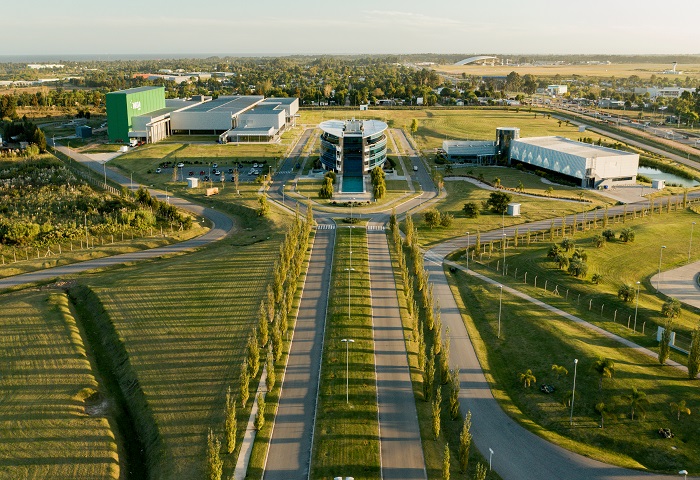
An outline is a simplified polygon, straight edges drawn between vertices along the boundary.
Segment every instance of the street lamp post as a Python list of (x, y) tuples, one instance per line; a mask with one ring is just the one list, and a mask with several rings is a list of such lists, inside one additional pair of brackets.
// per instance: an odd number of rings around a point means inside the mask
[(489, 469), (491, 472), (492, 468), (492, 457), (494, 452), (493, 449), (489, 448)]
[(577, 368), (578, 359), (574, 359), (575, 368), (574, 373), (573, 385), (572, 392), (571, 406), (570, 421), (570, 425), (573, 425), (573, 414), (575, 395), (576, 378)]
[(503, 233), (502, 240), (503, 260), (503, 275), (505, 275), (506, 269), (506, 241), (507, 237), (505, 233)]
[(684, 480), (688, 478), (687, 477), (688, 473), (687, 470), (682, 470), (678, 472), (680, 476), (681, 475), (685, 476), (684, 477)]
[(349, 404), (349, 345), (350, 343), (354, 343), (354, 339), (342, 339), (341, 341), (345, 343), (346, 345), (346, 404)]
[(104, 185), (106, 189), (107, 184), (106, 167), (106, 161), (104, 161), (103, 163), (104, 181)]
[(689, 244), (688, 257), (688, 263), (690, 263), (691, 256), (692, 244), (693, 234), (694, 226), (696, 223), (697, 222), (692, 222), (691, 227), (690, 240)]
[(470, 232), (466, 231), (467, 237), (467, 245), (465, 250), (466, 256), (466, 266), (467, 272), (469, 269), (469, 255), (470, 239), (469, 234), (470, 236)]
[(663, 250), (667, 247), (665, 246), (661, 246), (660, 252), (659, 263), (657, 279), (657, 293), (660, 289), (661, 267), (661, 266)]
[(498, 329), (497, 338), (499, 338), (500, 340), (501, 326), (501, 321), (502, 303), (502, 299), (503, 285), (499, 285), (500, 290), (499, 299), (499, 303), (498, 324)]
[(282, 187), (283, 205), (285, 204), (285, 184), (282, 184)]
[(638, 311), (639, 297), (640, 287), (640, 283), (638, 280), (636, 283), (637, 287), (636, 302), (635, 312), (634, 323), (633, 331), (637, 332), (636, 331), (637, 315)]

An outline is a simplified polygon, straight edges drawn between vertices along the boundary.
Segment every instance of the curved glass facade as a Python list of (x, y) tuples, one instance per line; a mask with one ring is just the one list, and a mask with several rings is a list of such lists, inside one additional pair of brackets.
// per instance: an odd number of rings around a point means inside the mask
[(382, 165), (386, 162), (387, 142), (386, 130), (387, 126), (384, 122), (374, 120), (366, 121), (351, 121), (345, 122), (333, 120), (321, 123), (320, 128), (324, 131), (320, 137), (320, 160), (324, 168), (328, 170), (333, 170), (343, 175), (358, 176), (369, 173), (371, 169)]

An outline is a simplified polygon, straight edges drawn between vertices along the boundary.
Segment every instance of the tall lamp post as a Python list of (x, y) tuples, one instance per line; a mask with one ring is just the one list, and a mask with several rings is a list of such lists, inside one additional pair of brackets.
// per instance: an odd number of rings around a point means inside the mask
[(660, 251), (659, 263), (657, 279), (657, 293), (660, 289), (661, 267), (663, 250), (667, 247), (665, 246), (661, 246)]
[(283, 202), (283, 206), (285, 203), (285, 184), (282, 184), (282, 190)]
[(678, 472), (680, 476), (681, 475), (685, 476), (684, 477), (684, 480), (688, 478), (687, 477), (688, 473), (687, 470), (682, 470)]
[(499, 338), (500, 340), (501, 326), (501, 321), (502, 303), (502, 299), (503, 285), (499, 285), (500, 290), (499, 299), (499, 303), (498, 324), (498, 329), (497, 338)]
[(342, 339), (341, 341), (345, 343), (346, 345), (346, 404), (349, 404), (349, 345), (350, 343), (354, 343), (354, 339)]
[(636, 283), (637, 287), (636, 298), (636, 304), (635, 311), (634, 324), (633, 331), (637, 332), (636, 331), (637, 315), (638, 311), (639, 297), (640, 287), (640, 283), (638, 280)]
[(573, 385), (572, 392), (571, 406), (570, 421), (570, 425), (573, 425), (573, 414), (575, 395), (576, 378), (577, 368), (578, 359), (574, 359), (575, 368), (574, 373)]
[(494, 452), (492, 448), (489, 448), (489, 469), (491, 472), (492, 468), (492, 457)]
[(696, 223), (697, 222), (692, 222), (691, 227), (690, 240), (689, 244), (688, 257), (688, 263), (690, 263), (691, 256), (692, 244), (693, 234), (694, 226)]
[(465, 250), (466, 256), (466, 266), (467, 272), (469, 269), (469, 256), (470, 240), (470, 236), (469, 238), (470, 232), (467, 231), (466, 233), (467, 237), (467, 245)]
[(503, 260), (503, 275), (507, 274), (506, 273), (506, 241), (507, 237), (505, 233), (503, 233), (502, 240)]

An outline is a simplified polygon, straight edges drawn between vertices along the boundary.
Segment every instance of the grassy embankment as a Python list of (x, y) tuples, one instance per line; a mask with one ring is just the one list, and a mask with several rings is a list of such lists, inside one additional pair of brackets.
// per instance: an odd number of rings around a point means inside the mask
[[(348, 286), (348, 274), (345, 269), (350, 267), (350, 228), (338, 228), (337, 233), (328, 314), (325, 333), (323, 359), (314, 438), (313, 456), (311, 471), (311, 478), (331, 478), (337, 476), (351, 476), (357, 479), (372, 479), (380, 477), (380, 461), (375, 372), (371, 306), (369, 297), (365, 295), (369, 288), (369, 276), (366, 232), (364, 228), (354, 228), (352, 234), (352, 268), (356, 269), (351, 273)], [(346, 404), (346, 345), (341, 339), (353, 339), (354, 343), (349, 346), (349, 402)], [(348, 318), (348, 289), (350, 285), (350, 318)]]
[(118, 479), (120, 472), (118, 448), (109, 418), (110, 410), (89, 360), (88, 355), (64, 292), (41, 290), (27, 290), (3, 295), (0, 313), (0, 349), (3, 353), (0, 383), (0, 479), (35, 478)]

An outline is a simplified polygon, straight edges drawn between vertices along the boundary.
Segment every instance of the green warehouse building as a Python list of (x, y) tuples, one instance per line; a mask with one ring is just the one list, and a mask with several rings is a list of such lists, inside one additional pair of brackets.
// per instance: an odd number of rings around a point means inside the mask
[(145, 86), (115, 92), (111, 92), (106, 95), (106, 105), (108, 120), (108, 134), (110, 142), (128, 144), (130, 140), (130, 134), (134, 129), (133, 118), (161, 110), (166, 109), (165, 90), (163, 86)]

